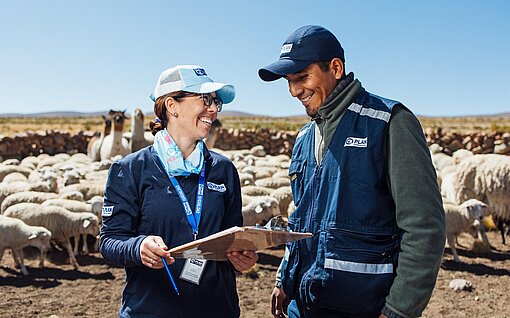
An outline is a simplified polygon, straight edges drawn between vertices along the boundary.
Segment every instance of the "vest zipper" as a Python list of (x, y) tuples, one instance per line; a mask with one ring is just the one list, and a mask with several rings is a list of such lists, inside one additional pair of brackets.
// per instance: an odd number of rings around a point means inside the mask
[(309, 215), (307, 222), (306, 230), (310, 232), (311, 232), (310, 225), (311, 227), (311, 223), (314, 207), (315, 196), (314, 193), (315, 181), (315, 177), (317, 169), (317, 166), (314, 168), (312, 181), (311, 188), (312, 186), (311, 195), (311, 201), (312, 199)]

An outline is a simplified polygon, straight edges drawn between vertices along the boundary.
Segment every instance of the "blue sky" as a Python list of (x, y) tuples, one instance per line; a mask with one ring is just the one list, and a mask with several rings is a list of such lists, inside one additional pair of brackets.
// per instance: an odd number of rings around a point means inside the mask
[(285, 80), (265, 84), (257, 76), (258, 69), (276, 60), (285, 38), (298, 27), (308, 24), (320, 24), (335, 33), (346, 51), (346, 69), (353, 72), (367, 90), (376, 94), (401, 101), (419, 115), (442, 116), (492, 114), (510, 111), (510, 1), (414, 1), (339, 1), (264, 0), (252, 1), (130, 1), (0, 0), (0, 113), (31, 113), (51, 111), (103, 111), (111, 108), (132, 110), (137, 107), (152, 112), (153, 105), (148, 97), (161, 71), (176, 64), (196, 64), (204, 66), (210, 76), (216, 81), (231, 83), (237, 87), (237, 98), (224, 109), (267, 115), (280, 116), (305, 114), (301, 103), (289, 95)]

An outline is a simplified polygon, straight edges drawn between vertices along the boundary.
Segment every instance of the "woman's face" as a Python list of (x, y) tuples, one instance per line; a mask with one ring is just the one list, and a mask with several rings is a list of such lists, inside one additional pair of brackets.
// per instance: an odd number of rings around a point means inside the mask
[[(179, 101), (175, 100), (175, 111), (178, 116), (176, 117), (172, 116), (173, 112), (170, 113), (168, 117), (173, 117), (174, 119), (171, 125), (175, 124), (174, 129), (175, 133), (193, 138), (193, 140), (200, 140), (207, 137), (213, 121), (217, 118), (218, 109), (214, 101), (210, 106), (206, 106), (204, 102), (201, 94), (196, 94), (179, 98)], [(216, 92), (211, 93), (213, 98), (216, 98)]]

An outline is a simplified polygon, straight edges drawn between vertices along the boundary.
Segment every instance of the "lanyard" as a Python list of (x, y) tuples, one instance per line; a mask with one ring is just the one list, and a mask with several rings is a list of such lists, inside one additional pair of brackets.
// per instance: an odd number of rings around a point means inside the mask
[(193, 232), (194, 238), (196, 240), (198, 233), (198, 228), (200, 221), (203, 202), (205, 179), (205, 167), (206, 165), (204, 161), (202, 168), (200, 172), (198, 183), (198, 191), (196, 201), (195, 210), (195, 214), (191, 209), (190, 205), (186, 196), (182, 188), (178, 182), (175, 177), (167, 172), (172, 183), (178, 195), (185, 210), (186, 216), (189, 223), (191, 227)]

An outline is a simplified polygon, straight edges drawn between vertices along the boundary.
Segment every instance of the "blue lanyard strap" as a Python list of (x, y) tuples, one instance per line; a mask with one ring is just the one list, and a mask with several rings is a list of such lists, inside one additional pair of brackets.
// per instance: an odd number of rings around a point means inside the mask
[(169, 174), (169, 178), (177, 192), (185, 211), (187, 219), (193, 231), (194, 239), (196, 239), (198, 232), (198, 227), (200, 222), (201, 214), (203, 203), (204, 190), (205, 180), (205, 161), (202, 168), (200, 172), (198, 183), (198, 188), (195, 209), (195, 214), (191, 209), (189, 202), (182, 188), (178, 182), (175, 177)]

